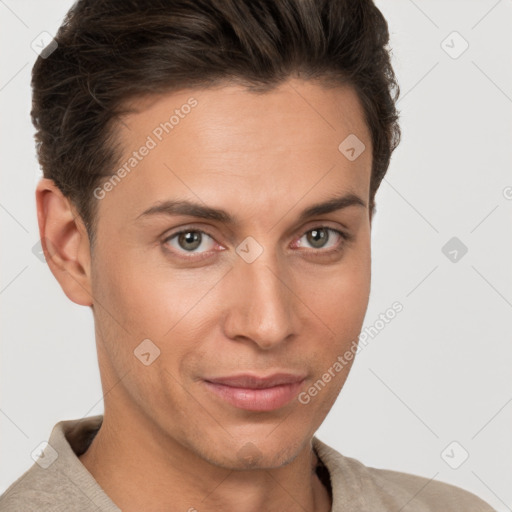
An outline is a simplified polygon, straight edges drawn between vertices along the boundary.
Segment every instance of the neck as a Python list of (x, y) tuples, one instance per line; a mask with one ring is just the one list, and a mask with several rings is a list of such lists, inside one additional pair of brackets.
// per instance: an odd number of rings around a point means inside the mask
[(209, 512), (220, 510), (243, 510), (248, 512), (303, 511), (327, 512), (331, 510), (331, 497), (314, 470), (318, 461), (310, 443), (288, 464), (278, 468), (246, 470), (242, 471), (216, 466), (176, 441), (161, 434), (157, 428), (136, 417), (119, 422), (105, 413), (102, 425), (87, 451), (78, 458), (116, 505), (125, 512), (144, 510), (190, 511)]

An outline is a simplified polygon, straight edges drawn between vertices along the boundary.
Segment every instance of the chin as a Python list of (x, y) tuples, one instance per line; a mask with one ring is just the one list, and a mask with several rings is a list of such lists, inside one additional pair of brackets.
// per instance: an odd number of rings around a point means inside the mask
[(291, 440), (288, 434), (282, 438), (276, 435), (272, 440), (273, 433), (268, 437), (268, 433), (252, 440), (248, 437), (244, 440), (240, 440), (235, 443), (233, 438), (221, 451), (216, 450), (213, 454), (210, 447), (202, 453), (202, 457), (212, 464), (230, 470), (240, 470), (275, 469), (286, 465), (292, 462), (299, 454), (309, 439)]

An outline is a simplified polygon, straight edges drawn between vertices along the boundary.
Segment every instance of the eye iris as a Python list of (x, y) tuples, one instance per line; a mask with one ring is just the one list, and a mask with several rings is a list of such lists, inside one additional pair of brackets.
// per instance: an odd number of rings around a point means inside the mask
[[(178, 240), (179, 245), (183, 248), (189, 250), (195, 250), (200, 244), (202, 240), (201, 234), (197, 232), (184, 232), (179, 235)], [(190, 244), (193, 246), (187, 245), (185, 244)]]
[(319, 229), (314, 229), (309, 232), (307, 236), (308, 237), (308, 241), (312, 246), (317, 247), (321, 247), (325, 244), (328, 239), (328, 231), (324, 228)]

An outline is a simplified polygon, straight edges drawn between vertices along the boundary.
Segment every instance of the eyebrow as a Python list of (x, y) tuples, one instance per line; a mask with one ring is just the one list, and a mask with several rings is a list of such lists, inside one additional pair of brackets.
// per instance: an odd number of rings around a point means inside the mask
[[(186, 200), (168, 200), (154, 205), (143, 212), (135, 219), (136, 221), (140, 219), (156, 215), (165, 215), (169, 216), (184, 215), (205, 219), (218, 221), (224, 223), (234, 225), (238, 223), (237, 219), (223, 209), (210, 207)], [(354, 194), (350, 193), (342, 196), (335, 197), (326, 201), (312, 205), (302, 211), (299, 216), (298, 221), (301, 222), (311, 217), (326, 214), (352, 206), (367, 207), (366, 203), (359, 197)]]

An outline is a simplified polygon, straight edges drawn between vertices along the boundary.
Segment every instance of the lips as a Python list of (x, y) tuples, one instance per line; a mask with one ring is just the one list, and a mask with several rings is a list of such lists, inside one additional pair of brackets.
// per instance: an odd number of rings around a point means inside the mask
[(219, 384), (232, 387), (252, 389), (261, 389), (268, 388), (285, 384), (292, 384), (303, 381), (306, 376), (287, 373), (277, 373), (269, 376), (259, 376), (247, 374), (205, 379), (207, 382), (211, 382), (215, 384)]
[(205, 379), (204, 383), (207, 389), (216, 397), (236, 408), (258, 412), (271, 411), (284, 407), (296, 396), (306, 376), (287, 373), (278, 373), (267, 376), (259, 376), (247, 374)]

